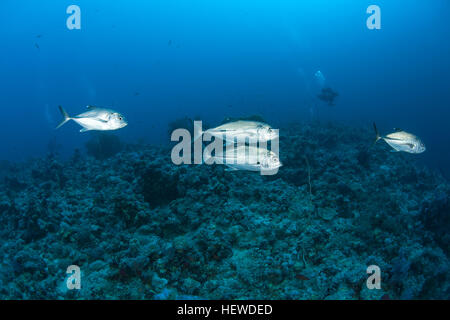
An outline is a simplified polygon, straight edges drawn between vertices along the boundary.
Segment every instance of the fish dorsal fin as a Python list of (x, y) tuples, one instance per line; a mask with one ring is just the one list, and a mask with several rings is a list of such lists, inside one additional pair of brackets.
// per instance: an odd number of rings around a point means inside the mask
[(97, 107), (91, 105), (87, 105), (87, 107), (85, 107), (89, 110), (91, 110)]
[(404, 131), (400, 128), (398, 128), (394, 127), (393, 129), (395, 132), (399, 132)]

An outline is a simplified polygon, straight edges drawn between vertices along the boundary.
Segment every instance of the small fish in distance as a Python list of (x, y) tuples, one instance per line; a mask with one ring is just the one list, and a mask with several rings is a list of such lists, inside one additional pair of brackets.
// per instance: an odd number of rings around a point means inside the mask
[(382, 139), (394, 149), (393, 152), (405, 152), (409, 153), (418, 154), (424, 152), (426, 148), (423, 142), (416, 136), (399, 129), (395, 132), (388, 134), (384, 136), (380, 136), (375, 123), (373, 123), (374, 129), (376, 134), (376, 138), (375, 143), (381, 139)]
[(56, 128), (56, 130), (72, 119), (74, 121), (83, 127), (79, 132), (83, 132), (95, 130), (100, 131), (105, 131), (116, 130), (124, 127), (128, 125), (128, 124), (124, 117), (119, 113), (113, 110), (94, 107), (95, 106), (88, 106), (88, 111), (78, 115), (74, 117), (70, 117), (66, 111), (60, 106), (59, 107), (60, 111), (63, 116), (63, 120)]

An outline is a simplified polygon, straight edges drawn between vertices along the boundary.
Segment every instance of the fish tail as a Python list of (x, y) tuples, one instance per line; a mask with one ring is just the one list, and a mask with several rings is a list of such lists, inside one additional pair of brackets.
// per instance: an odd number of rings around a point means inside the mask
[(57, 129), (64, 125), (64, 124), (70, 120), (71, 120), (70, 116), (68, 114), (63, 108), (62, 106), (58, 106), (61, 113), (63, 117), (63, 119), (60, 123), (56, 128)]
[(374, 143), (375, 144), (379, 139), (380, 141), (381, 137), (376, 126), (375, 122), (374, 121), (373, 126), (375, 131), (376, 137)]

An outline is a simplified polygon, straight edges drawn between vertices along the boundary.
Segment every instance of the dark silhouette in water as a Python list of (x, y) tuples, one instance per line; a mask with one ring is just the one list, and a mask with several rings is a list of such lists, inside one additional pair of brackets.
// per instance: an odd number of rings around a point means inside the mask
[(327, 103), (328, 103), (329, 106), (334, 106), (334, 100), (339, 94), (331, 89), (330, 87), (327, 87), (322, 89), (320, 94), (316, 96), (319, 98), (319, 99)]
[(93, 157), (98, 160), (103, 160), (111, 157), (122, 151), (123, 145), (118, 136), (110, 134), (104, 133), (99, 133), (92, 136), (90, 140), (86, 142), (85, 146), (87, 151), (87, 154)]
[[(169, 138), (171, 136), (173, 131), (177, 129), (185, 129), (189, 131), (192, 136), (194, 135), (194, 121), (201, 121), (201, 117), (197, 115), (193, 119), (189, 117), (186, 116), (175, 120), (168, 123), (168, 134)], [(208, 123), (202, 121), (202, 126), (205, 130), (211, 127)]]
[(180, 128), (188, 130), (192, 135), (194, 131), (194, 129), (193, 120), (186, 116), (185, 117), (179, 118), (174, 120), (169, 123), (168, 124), (168, 130), (167, 132), (169, 137), (171, 136), (173, 131)]

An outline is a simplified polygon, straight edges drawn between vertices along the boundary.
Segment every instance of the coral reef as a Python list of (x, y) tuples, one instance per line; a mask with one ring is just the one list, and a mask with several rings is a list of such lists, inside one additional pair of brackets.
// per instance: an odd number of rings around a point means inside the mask
[[(83, 157), (78, 151), (70, 160), (63, 162), (54, 157), (31, 160), (22, 164), (9, 164), (3, 168), (4, 179), (0, 191), (0, 256), (2, 260), (0, 271), (0, 299), (380, 299), (387, 296), (393, 299), (450, 299), (448, 224), (450, 186), (443, 177), (416, 163), (417, 156), (390, 152), (384, 144), (373, 146), (372, 130), (332, 124), (291, 124), (280, 130), (280, 157), (284, 165), (275, 176), (264, 176), (250, 172), (226, 172), (222, 166), (192, 165), (174, 166), (170, 159), (170, 149), (152, 146), (127, 148), (110, 156)], [(382, 279), (381, 290), (368, 290), (366, 268), (373, 264), (380, 266)], [(81, 269), (81, 290), (68, 290), (66, 268), (77, 264)]]

